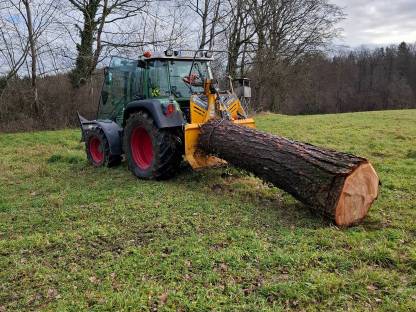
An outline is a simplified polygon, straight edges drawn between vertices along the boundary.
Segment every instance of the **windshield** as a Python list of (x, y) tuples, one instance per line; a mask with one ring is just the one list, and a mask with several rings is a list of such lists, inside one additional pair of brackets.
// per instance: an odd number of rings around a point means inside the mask
[[(149, 70), (148, 81), (149, 95), (152, 97), (161, 97), (168, 96), (171, 94), (177, 98), (189, 98), (194, 93), (203, 93), (203, 83), (206, 79), (210, 79), (210, 73), (207, 61), (198, 61), (192, 62), (192, 60), (153, 60), (148, 62)], [(192, 80), (192, 85), (190, 88), (190, 84), (184, 81), (188, 81)]]
[[(191, 93), (203, 93), (203, 83), (206, 79), (210, 79), (208, 65), (208, 61), (198, 61), (192, 62), (191, 60), (187, 61), (183, 60), (169, 60), (169, 75), (170, 79), (171, 91), (174, 96), (178, 98), (190, 97)], [(184, 80), (188, 80), (190, 76), (198, 82), (198, 87), (195, 84), (190, 87)]]

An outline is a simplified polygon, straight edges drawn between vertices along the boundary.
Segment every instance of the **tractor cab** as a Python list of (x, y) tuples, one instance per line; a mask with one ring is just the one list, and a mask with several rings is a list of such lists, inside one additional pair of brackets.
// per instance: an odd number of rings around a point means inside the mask
[(112, 58), (110, 64), (105, 70), (105, 76), (98, 113), (98, 118), (106, 119), (107, 118), (112, 119), (121, 123), (122, 119), (123, 111), (130, 102), (140, 100), (156, 100), (164, 102), (169, 101), (176, 105), (183, 113), (186, 122), (190, 122), (190, 100), (193, 95), (203, 95), (204, 91), (204, 81), (212, 79), (212, 75), (209, 62), (213, 60), (210, 54), (204, 53), (196, 55), (182, 51), (168, 51), (161, 53), (154, 53), (146, 52), (137, 60), (133, 60), (117, 57)]

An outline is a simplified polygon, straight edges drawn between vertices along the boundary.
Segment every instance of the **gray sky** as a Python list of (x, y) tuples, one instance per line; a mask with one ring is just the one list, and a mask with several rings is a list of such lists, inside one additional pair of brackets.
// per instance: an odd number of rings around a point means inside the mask
[(343, 44), (354, 47), (364, 44), (367, 45), (379, 45), (396, 44), (404, 41), (412, 43), (416, 42), (416, 0), (332, 0), (331, 2), (343, 7), (347, 17), (340, 25), (344, 30), (344, 37), (341, 41), (337, 41), (338, 44)]

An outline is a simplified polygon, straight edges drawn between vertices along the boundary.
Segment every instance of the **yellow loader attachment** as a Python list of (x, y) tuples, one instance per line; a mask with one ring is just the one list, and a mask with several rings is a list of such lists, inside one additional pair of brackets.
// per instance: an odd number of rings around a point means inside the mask
[[(196, 124), (192, 123), (185, 126), (185, 157), (188, 162), (194, 170), (210, 167), (216, 167), (221, 166), (226, 164), (226, 161), (216, 157), (212, 156), (208, 156), (199, 151), (197, 147), (198, 142), (200, 133), (200, 128), (202, 124)], [(255, 128), (255, 121), (251, 118), (246, 119), (234, 120), (233, 123), (243, 125), (251, 128)]]
[[(217, 118), (218, 114), (222, 112), (226, 112), (229, 119), (234, 123), (253, 128), (255, 128), (255, 122), (252, 118), (240, 119), (243, 116), (247, 116), (238, 98), (233, 93), (220, 95), (222, 101), (218, 101), (217, 95), (206, 92), (207, 95), (203, 97), (197, 95), (193, 95), (190, 100), (190, 115), (191, 123), (185, 126), (185, 157), (186, 159), (193, 169), (200, 169), (210, 167), (215, 167), (224, 165), (227, 162), (217, 157), (204, 155), (197, 147), (200, 133), (200, 127), (206, 122), (211, 119)], [(208, 89), (209, 85), (204, 87)]]
[(194, 170), (199, 169), (210, 167), (215, 167), (224, 165), (226, 162), (219, 158), (212, 156), (208, 156), (199, 151), (197, 147), (199, 137), (200, 133), (200, 128), (201, 124), (187, 124), (185, 127), (185, 157), (188, 162)]

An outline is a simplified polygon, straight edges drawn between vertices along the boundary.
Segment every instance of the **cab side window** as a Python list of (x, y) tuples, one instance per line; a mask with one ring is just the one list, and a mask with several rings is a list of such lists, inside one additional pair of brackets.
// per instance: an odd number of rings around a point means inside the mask
[(149, 68), (148, 81), (148, 91), (150, 97), (156, 97), (169, 95), (170, 92), (169, 87), (167, 66), (167, 62), (162, 62), (159, 60), (153, 60), (148, 63)]

